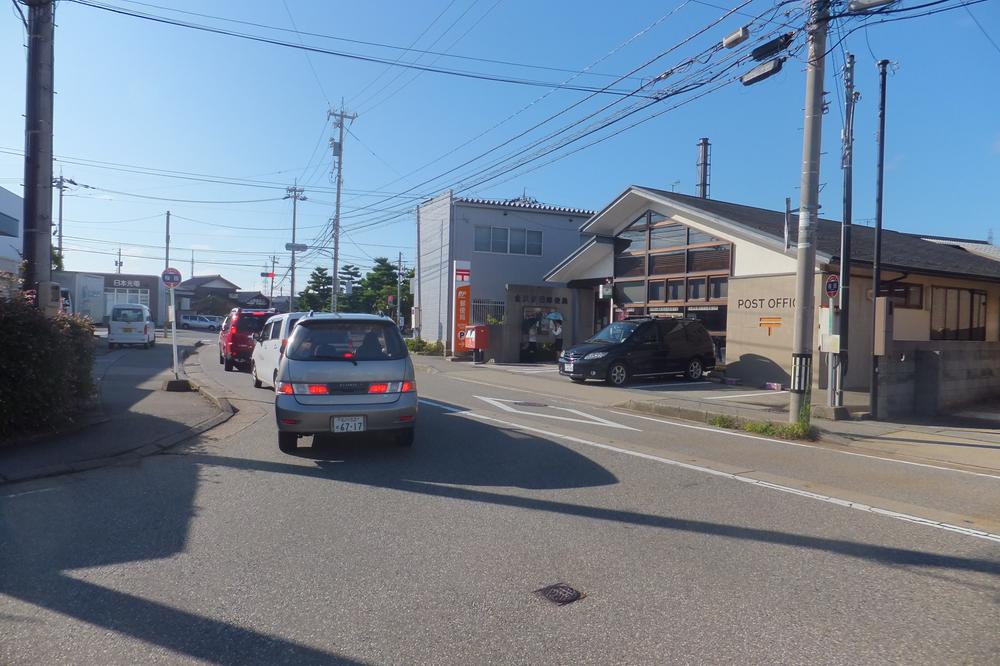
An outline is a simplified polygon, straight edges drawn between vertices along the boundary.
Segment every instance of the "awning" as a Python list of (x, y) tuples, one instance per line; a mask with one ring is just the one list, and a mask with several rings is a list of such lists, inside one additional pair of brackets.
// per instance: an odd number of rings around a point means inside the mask
[(572, 280), (610, 278), (613, 274), (613, 257), (614, 243), (612, 238), (603, 236), (594, 236), (560, 263), (543, 278), (548, 282), (566, 283)]

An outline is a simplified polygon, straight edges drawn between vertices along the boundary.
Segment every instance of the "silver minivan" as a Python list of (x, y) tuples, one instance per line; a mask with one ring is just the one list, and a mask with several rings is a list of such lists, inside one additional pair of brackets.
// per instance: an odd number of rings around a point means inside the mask
[(417, 414), (417, 395), (413, 365), (396, 323), (387, 317), (364, 314), (314, 314), (301, 318), (290, 337), (279, 364), (275, 389), (275, 411), (280, 451), (293, 452), (297, 447), (298, 438), (306, 435), (364, 433), (374, 432), (391, 434), (399, 446), (412, 446)]

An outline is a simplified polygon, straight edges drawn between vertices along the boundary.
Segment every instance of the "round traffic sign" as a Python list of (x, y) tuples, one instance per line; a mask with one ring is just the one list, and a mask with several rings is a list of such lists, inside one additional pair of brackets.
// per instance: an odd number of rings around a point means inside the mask
[(163, 283), (167, 288), (172, 289), (182, 282), (182, 279), (180, 271), (174, 268), (166, 268), (161, 275), (161, 279)]
[(825, 283), (825, 290), (828, 297), (832, 299), (837, 297), (840, 289), (840, 280), (838, 275), (834, 274), (831, 274), (827, 276)]

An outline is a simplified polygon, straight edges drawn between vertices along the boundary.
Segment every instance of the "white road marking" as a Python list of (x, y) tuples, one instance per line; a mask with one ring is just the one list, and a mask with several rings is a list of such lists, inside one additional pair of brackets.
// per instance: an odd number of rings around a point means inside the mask
[(806, 448), (840, 454), (879, 460), (892, 463), (904, 464), (1000, 480), (1000, 476), (996, 475), (930, 464), (884, 457), (856, 452), (835, 449), (792, 441), (769, 438), (751, 434), (705, 426), (700, 426), (650, 417), (641, 415), (609, 410), (614, 414), (647, 420), (680, 427), (750, 439), (788, 446)]
[(42, 493), (56, 490), (58, 488), (52, 487), (47, 488), (39, 489), (6, 495), (3, 497), (4, 499), (24, 496), (34, 494)]
[(418, 402), (442, 409), (449, 412), (460, 412), (464, 410), (452, 406), (446, 405), (422, 398), (418, 398)]
[(709, 400), (713, 400), (734, 399), (748, 397), (752, 397), (784, 394), (790, 391), (761, 391), (753, 393), (734, 395), (726, 395), (706, 397), (702, 399)]
[(640, 430), (586, 413), (579, 410), (549, 405), (548, 407), (575, 414), (582, 418), (567, 417), (550, 414), (543, 414), (517, 409), (505, 403), (517, 403), (518, 401), (478, 396), (474, 396), (507, 412), (543, 418), (581, 423), (588, 425), (602, 425), (608, 427), (642, 432)]
[(554, 394), (516, 388), (508, 386), (475, 380), (454, 376), (445, 375), (448, 379), (486, 386), (493, 388), (556, 399), (564, 402), (585, 405), (589, 407), (600, 406), (595, 403), (577, 400)]
[(887, 510), (861, 503), (837, 498), (717, 470), (614, 446), (528, 426), (468, 411), (462, 411), (460, 416), (494, 422), (506, 426), (613, 452), (682, 468), (794, 495), (911, 523), (939, 529), (998, 543), (1000, 543), (1000, 535), (979, 530), (936, 521), (909, 514)]

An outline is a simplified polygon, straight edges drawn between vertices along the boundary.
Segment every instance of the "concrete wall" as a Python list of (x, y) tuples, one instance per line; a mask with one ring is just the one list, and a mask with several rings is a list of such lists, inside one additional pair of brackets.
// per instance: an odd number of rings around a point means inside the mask
[[(0, 215), (6, 216), (0, 222), (0, 271), (15, 273), (19, 271), (23, 241), (23, 203), (22, 198), (7, 190), (0, 187)], [(14, 223), (10, 223), (10, 218), (14, 219)]]
[(879, 418), (889, 419), (911, 415), (930, 416), (988, 399), (1000, 398), (1000, 342), (942, 341), (894, 341), (890, 348), (890, 353), (880, 359), (879, 406)]
[[(588, 218), (569, 214), (519, 209), (497, 208), (475, 205), (456, 203), (454, 207), (453, 230), (453, 260), (470, 260), (472, 267), (472, 298), (505, 300), (507, 283), (545, 286), (544, 276), (556, 265), (579, 247), (585, 238), (577, 229)], [(542, 255), (505, 254), (474, 251), (475, 226), (491, 226), (542, 231)]]
[(419, 337), (425, 340), (447, 342), (449, 335), (448, 323), (450, 315), (452, 286), (451, 277), (451, 193), (447, 192), (420, 207), (418, 214), (417, 246), (418, 262), (415, 298), (420, 314)]

